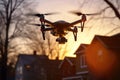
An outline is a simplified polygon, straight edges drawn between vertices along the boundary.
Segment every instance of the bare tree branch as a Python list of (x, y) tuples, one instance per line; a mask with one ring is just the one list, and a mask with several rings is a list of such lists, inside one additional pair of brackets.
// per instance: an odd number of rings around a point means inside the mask
[[(112, 9), (114, 12), (117, 18), (118, 17), (120, 20), (120, 14), (116, 7), (108, 0), (104, 0)], [(119, 4), (119, 3), (118, 2), (118, 4)]]
[[(11, 27), (11, 23), (13, 20), (13, 16), (18, 15), (13, 13), (15, 13), (16, 10), (17, 12), (18, 7), (19, 7), (24, 3), (22, 2), (26, 0), (1, 0), (0, 3), (0, 18), (1, 18), (0, 22), (2, 22), (2, 24), (1, 23), (0, 28), (2, 25), (1, 31), (4, 29), (6, 30), (1, 34), (0, 35), (4, 34), (5, 37), (3, 42), (1, 38), (1, 40), (3, 44), (0, 45), (0, 47), (3, 47), (1, 48), (0, 48), (2, 53), (0, 54), (2, 54), (1, 56), (2, 60), (1, 58), (2, 61), (2, 65), (1, 63), (2, 67), (2, 80), (7, 80), (7, 74), (6, 76), (7, 70), (7, 64), (8, 58), (7, 60), (8, 53), (9, 41), (10, 43), (9, 38), (9, 31)], [(0, 37), (2, 37), (1, 35)]]

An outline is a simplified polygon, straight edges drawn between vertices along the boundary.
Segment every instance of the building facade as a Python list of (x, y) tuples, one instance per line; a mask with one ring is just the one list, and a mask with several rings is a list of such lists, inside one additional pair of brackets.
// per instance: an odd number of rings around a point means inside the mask
[(120, 80), (120, 61), (119, 63), (120, 59), (120, 34), (115, 34), (117, 35), (109, 36), (104, 36), (96, 35), (93, 39), (91, 43), (92, 44), (81, 44), (78, 48), (75, 53), (76, 57), (75, 60), (76, 58), (75, 65), (76, 71), (74, 76), (70, 76), (63, 79), (64, 80)]
[(85, 52), (86, 56), (86, 61), (88, 66), (89, 72), (90, 70), (92, 77), (93, 75), (93, 80), (120, 80), (120, 61), (119, 63), (120, 59), (120, 34), (115, 34), (117, 35), (109, 36), (102, 36), (96, 35), (89, 46), (87, 48)]
[(81, 44), (78, 48), (74, 54), (76, 55), (75, 62), (73, 63), (75, 66), (75, 74), (71, 76), (66, 76), (68, 77), (63, 78), (63, 80), (90, 80), (89, 77), (90, 79), (89, 72), (87, 67), (86, 60), (85, 49), (86, 49), (88, 45), (86, 44)]
[(85, 51), (88, 46), (87, 44), (81, 44), (78, 48), (75, 53), (76, 55), (76, 76), (78, 77), (79, 75), (79, 79), (76, 80), (90, 80), (90, 77), (87, 65), (86, 60), (86, 58)]
[(18, 60), (16, 66), (16, 73), (15, 80), (57, 80), (55, 79), (60, 80), (60, 75), (59, 71), (58, 66), (59, 65), (61, 61), (59, 60), (49, 60), (47, 56), (43, 55), (29, 55), (21, 54), (20, 56), (19, 54)]
[(59, 68), (61, 76), (61, 80), (63, 80), (68, 77), (76, 75), (75, 74), (75, 58), (73, 57), (65, 57), (63, 61), (59, 64)]

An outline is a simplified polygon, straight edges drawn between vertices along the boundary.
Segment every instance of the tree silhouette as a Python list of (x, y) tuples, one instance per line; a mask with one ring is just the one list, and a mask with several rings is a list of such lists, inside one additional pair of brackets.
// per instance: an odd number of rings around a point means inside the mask
[[(20, 8), (20, 6), (22, 6), (25, 1), (23, 0), (0, 0), (0, 20), (1, 18), (0, 23), (1, 23), (0, 26), (0, 49), (1, 63), (2, 61), (1, 66), (1, 71), (2, 75), (1, 73), (2, 80), (7, 80), (7, 64), (8, 58), (7, 60), (8, 54), (8, 48), (10, 40), (15, 36), (13, 34), (12, 36), (8, 33), (10, 33), (10, 30), (13, 26), (10, 25), (15, 22), (20, 19), (21, 18), (19, 18), (22, 13), (20, 12), (22, 12)], [(16, 30), (17, 26), (17, 22), (16, 24), (16, 28), (15, 26), (14, 33), (15, 33), (17, 29)]]
[[(116, 18), (117, 16), (119, 20), (120, 18), (120, 14), (118, 10), (120, 7), (119, 5), (118, 8), (114, 7), (116, 6), (112, 4), (113, 3), (108, 0), (103, 0), (106, 2), (106, 5), (107, 3), (114, 12), (116, 16)], [(119, 0), (116, 0), (116, 1), (118, 5), (120, 4)]]
[[(88, 17), (90, 17), (88, 20), (86, 26), (87, 24), (91, 26), (93, 27), (89, 28), (89, 32), (88, 36), (90, 34), (94, 34), (94, 35), (96, 34), (108, 36), (111, 35), (118, 33), (119, 33), (120, 27), (119, 23), (120, 17), (120, 0), (113, 0), (115, 1), (111, 0), (99, 0), (101, 1), (97, 0), (92, 0), (95, 1), (96, 4), (99, 4), (94, 6), (96, 6), (95, 10), (92, 10), (92, 13), (94, 13), (95, 11), (96, 15), (92, 15)], [(80, 10), (84, 9), (85, 6), (91, 6), (89, 5), (93, 6), (89, 8), (93, 8), (94, 2), (91, 2), (87, 0), (84, 0), (86, 1), (82, 1), (84, 2), (80, 4), (81, 6), (80, 5)], [(104, 28), (106, 28), (109, 30), (104, 31)], [(96, 22), (98, 22), (99, 25), (98, 26)], [(96, 31), (93, 30), (97, 29), (96, 30)], [(99, 31), (97, 30), (98, 28), (99, 30)], [(87, 13), (89, 13), (88, 11)], [(91, 3), (93, 4), (90, 4)], [(104, 6), (101, 6), (102, 5)], [(101, 23), (103, 24), (100, 24)]]
[[(108, 0), (104, 0), (104, 2), (109, 6), (107, 7), (111, 8), (114, 13), (115, 16), (113, 17), (103, 17), (103, 20), (105, 18), (112, 19), (112, 20), (116, 18), (118, 18), (120, 21), (120, 11), (119, 13), (120, 7), (120, 1), (118, 0), (113, 1), (116, 2), (116, 6), (113, 2), (112, 4), (112, 1)], [(116, 25), (118, 24), (111, 23), (111, 25), (117, 26), (110, 31), (105, 34), (107, 35), (113, 32), (114, 31), (115, 31), (120, 29), (120, 25)], [(105, 12), (106, 10), (105, 11), (101, 11), (101, 12)]]
[[(55, 37), (51, 36), (52, 35), (48, 32), (47, 31), (45, 35), (46, 39), (47, 40), (43, 40), (42, 35), (40, 29), (40, 27), (31, 26), (27, 26), (30, 28), (28, 29), (26, 29), (24, 33), (25, 34), (21, 34), (21, 37), (25, 39), (24, 40), (28, 43), (26, 44), (22, 44), (24, 45), (28, 47), (29, 47), (30, 50), (34, 50), (37, 51), (38, 55), (46, 55), (51, 59), (59, 58), (60, 56), (60, 51), (62, 50), (62, 46), (58, 46), (60, 45), (56, 42)], [(64, 51), (63, 54), (66, 50), (66, 46), (63, 51)]]

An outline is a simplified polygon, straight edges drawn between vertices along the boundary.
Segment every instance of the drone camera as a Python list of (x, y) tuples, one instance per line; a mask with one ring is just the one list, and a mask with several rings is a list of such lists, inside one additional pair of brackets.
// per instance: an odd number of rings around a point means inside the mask
[(59, 42), (59, 44), (63, 44), (68, 41), (67, 40), (65, 37), (60, 37), (56, 39), (56, 42)]

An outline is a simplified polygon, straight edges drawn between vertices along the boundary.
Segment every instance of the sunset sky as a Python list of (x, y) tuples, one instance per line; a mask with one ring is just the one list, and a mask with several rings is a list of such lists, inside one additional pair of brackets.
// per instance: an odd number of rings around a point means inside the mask
[[(80, 19), (80, 17), (72, 14), (68, 13), (68, 11), (73, 11), (75, 10), (80, 11), (84, 13), (94, 13), (98, 12), (103, 9), (107, 6), (105, 2), (102, 0), (38, 0), (34, 3), (38, 3), (37, 4), (34, 9), (35, 12), (43, 13), (52, 12), (59, 12), (59, 14), (48, 16), (46, 16), (46, 20), (47, 19), (53, 22), (59, 20), (64, 20), (68, 22), (72, 22), (76, 20)], [(78, 35), (79, 33), (78, 37), (78, 41), (76, 43), (74, 40), (73, 36), (71, 32), (66, 36), (69, 37), (67, 45), (68, 45), (67, 50), (68, 48), (68, 54), (65, 55), (70, 56), (72, 55), (72, 57), (74, 52), (81, 43), (90, 43), (94, 36), (94, 35), (98, 34), (96, 35), (105, 35), (109, 36), (117, 33), (120, 32), (120, 29), (118, 29), (114, 31), (111, 30), (115, 28), (118, 26), (114, 26), (116, 25), (120, 25), (119, 20), (115, 18), (115, 19), (111, 20), (113, 19), (101, 19), (95, 20), (93, 17), (93, 20), (90, 20), (91, 17), (87, 16), (88, 23), (87, 21), (85, 25), (85, 26), (90, 28), (86, 28), (85, 27), (84, 32), (80, 32), (79, 30)], [(109, 9), (101, 15), (94, 17), (97, 18), (105, 16), (110, 17), (114, 16), (113, 10)], [(114, 24), (115, 24), (115, 25), (111, 25), (111, 23)], [(113, 31), (110, 33), (108, 32)]]
[[(72, 22), (76, 20), (78, 20), (82, 17), (74, 15), (70, 13), (67, 12), (72, 11), (79, 11), (83, 13), (94, 13), (99, 12), (103, 9), (109, 6), (102, 0), (35, 0), (33, 4), (30, 6), (34, 7), (32, 9), (34, 12), (41, 13), (58, 12), (59, 14), (52, 15), (48, 16), (45, 16), (45, 18), (53, 22), (60, 20), (64, 20), (68, 22)], [(74, 40), (73, 34), (71, 31), (66, 37), (68, 38), (68, 42), (65, 45), (67, 45), (67, 51), (66, 56), (74, 56), (73, 54), (74, 52), (78, 47), (81, 43), (86, 44), (90, 44), (94, 36), (95, 35), (99, 35), (110, 36), (112, 35), (120, 32), (120, 27), (119, 29), (120, 24), (119, 20), (116, 18), (102, 18), (105, 17), (113, 17), (115, 16), (113, 10), (112, 12), (111, 8), (108, 8), (106, 11), (99, 15), (93, 16), (87, 16), (87, 20), (85, 24), (85, 28), (86, 27), (83, 32), (80, 32), (80, 28), (78, 34), (78, 39), (76, 43)], [(117, 4), (113, 1), (111, 0), (116, 6), (117, 8)], [(63, 47), (64, 50), (64, 45)], [(80, 25), (79, 23), (78, 25)]]

